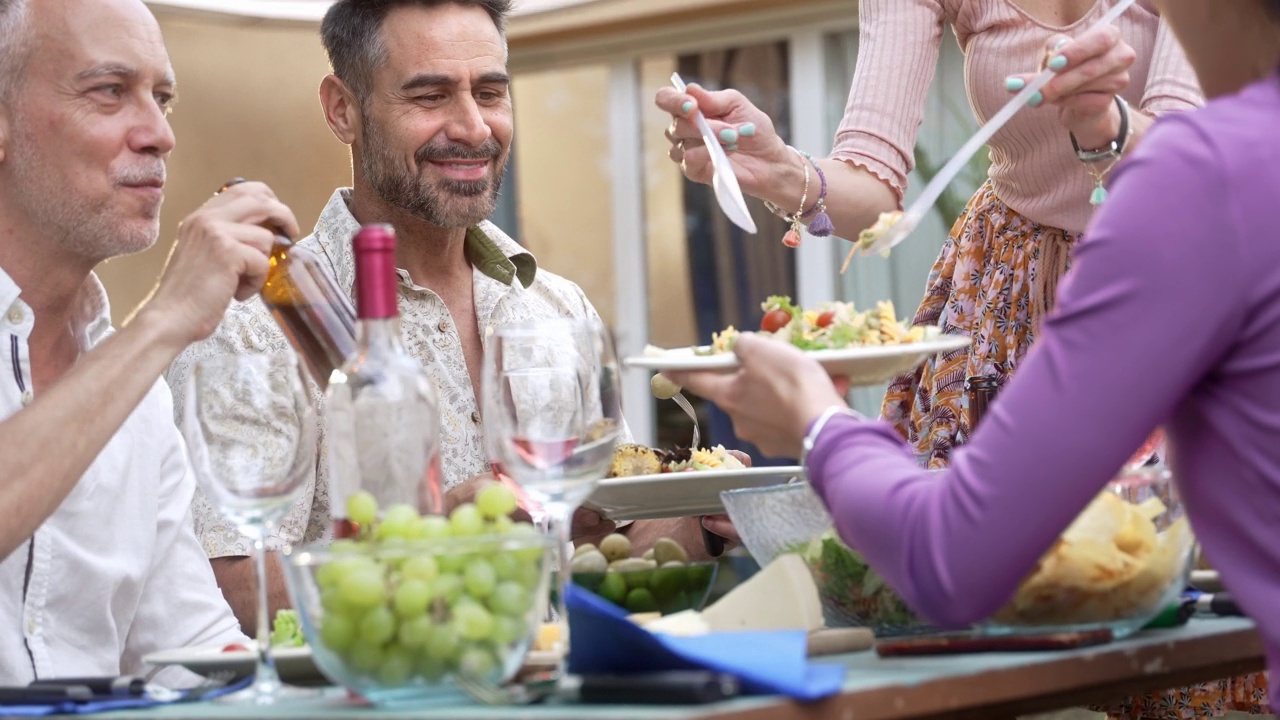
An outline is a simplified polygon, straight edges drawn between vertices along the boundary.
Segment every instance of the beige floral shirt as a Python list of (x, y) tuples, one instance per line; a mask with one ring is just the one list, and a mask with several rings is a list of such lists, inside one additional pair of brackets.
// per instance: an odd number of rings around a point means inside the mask
[[(424, 365), (439, 391), (441, 404), (441, 468), (446, 489), (489, 469), (489, 459), (485, 453), (478, 399), (474, 396), (457, 329), (442, 299), (435, 292), (414, 284), (406, 271), (399, 270), (398, 293), (402, 338), (408, 351)], [(474, 268), (474, 303), (483, 343), (489, 327), (537, 318), (596, 318), (596, 312), (578, 285), (537, 267), (534, 257), (487, 220), (467, 230), (466, 253)], [(289, 344), (260, 298), (232, 306), (213, 336), (186, 349), (166, 373), (178, 409), (182, 407), (193, 362), (219, 354), (283, 351)], [(351, 190), (338, 189), (324, 209), (312, 235), (300, 241), (328, 263), (340, 287), (351, 295), (354, 282), (354, 261), (349, 242), (360, 225), (348, 209)], [(278, 528), (273, 542), (279, 546), (308, 543), (321, 539), (328, 530), (330, 513), (327, 450), (322, 420), (314, 476)], [(198, 491), (192, 506), (197, 533), (209, 558), (248, 554), (251, 543)]]

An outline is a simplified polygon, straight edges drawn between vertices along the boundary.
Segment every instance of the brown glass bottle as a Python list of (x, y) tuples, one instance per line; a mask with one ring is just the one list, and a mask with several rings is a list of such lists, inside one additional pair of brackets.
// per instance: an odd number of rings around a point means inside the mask
[(321, 388), (326, 387), (332, 372), (341, 366), (356, 349), (355, 314), (351, 302), (316, 255), (306, 248), (297, 245), (282, 235), (278, 234), (270, 256), (267, 278), (261, 291), (262, 298), (288, 339), (305, 363)]
[(998, 390), (998, 376), (994, 375), (970, 376), (965, 383), (968, 400), (968, 421), (970, 437), (987, 411)]

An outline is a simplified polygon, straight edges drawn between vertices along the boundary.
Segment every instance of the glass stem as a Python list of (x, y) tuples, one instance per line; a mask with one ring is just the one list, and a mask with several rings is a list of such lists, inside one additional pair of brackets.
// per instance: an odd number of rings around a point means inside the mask
[(572, 520), (574, 508), (571, 504), (557, 501), (544, 503), (543, 529), (556, 540), (555, 603), (553, 607), (555, 620), (561, 625), (561, 642), (567, 653), (570, 648), (569, 629), (565, 595), (571, 573), (572, 549)]
[(254, 541), (255, 566), (257, 578), (257, 658), (254, 687), (261, 700), (274, 696), (280, 684), (279, 678), (270, 651), (270, 622), (268, 596), (266, 547), (263, 539), (260, 535)]

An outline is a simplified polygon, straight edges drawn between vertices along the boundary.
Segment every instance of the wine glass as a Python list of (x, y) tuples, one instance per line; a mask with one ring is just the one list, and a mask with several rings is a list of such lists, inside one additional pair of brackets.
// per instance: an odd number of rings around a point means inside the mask
[(302, 490), (316, 455), (317, 418), (312, 396), (296, 356), (291, 351), (271, 354), (219, 355), (197, 362), (193, 367), (186, 396), (182, 429), (197, 480), (206, 497), (253, 543), (257, 581), (257, 660), (254, 686), (226, 698), (232, 702), (273, 703), (283, 692), (270, 650), (270, 619), (268, 614), (265, 543)]
[(610, 465), (615, 445), (623, 431), (619, 366), (611, 338), (599, 320), (550, 320), (496, 327), (485, 351), (482, 387), (485, 438), (494, 465), (517, 483), (541, 513), (544, 527), (555, 536), (559, 550), (555, 610), (561, 625), (565, 648), (569, 647), (564, 599), (571, 558), (571, 529), (573, 512), (591, 493)]

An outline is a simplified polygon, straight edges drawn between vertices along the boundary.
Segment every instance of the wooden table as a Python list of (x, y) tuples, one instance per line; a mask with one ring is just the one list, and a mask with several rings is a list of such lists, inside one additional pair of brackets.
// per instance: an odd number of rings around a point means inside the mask
[(933, 718), (998, 720), (1022, 714), (1085, 705), (1148, 691), (1183, 686), (1263, 669), (1263, 647), (1252, 622), (1241, 618), (1195, 619), (1182, 628), (1150, 631), (1107, 645), (1068, 651), (1024, 653), (991, 653), (913, 658), (882, 659), (867, 651), (828, 659), (846, 665), (847, 673), (841, 694), (818, 703), (801, 704), (774, 697), (753, 697), (705, 706), (586, 706), (565, 703), (523, 707), (455, 707), (444, 709), (375, 709), (353, 705), (335, 690), (313, 699), (292, 700), (272, 708), (240, 707), (206, 703), (110, 713), (111, 720), (153, 720), (160, 717), (187, 718), (458, 718), (466, 720), (490, 720), (603, 718), (607, 720), (686, 720), (720, 718), (728, 720), (808, 720), (820, 718), (859, 720), (898, 720)]

